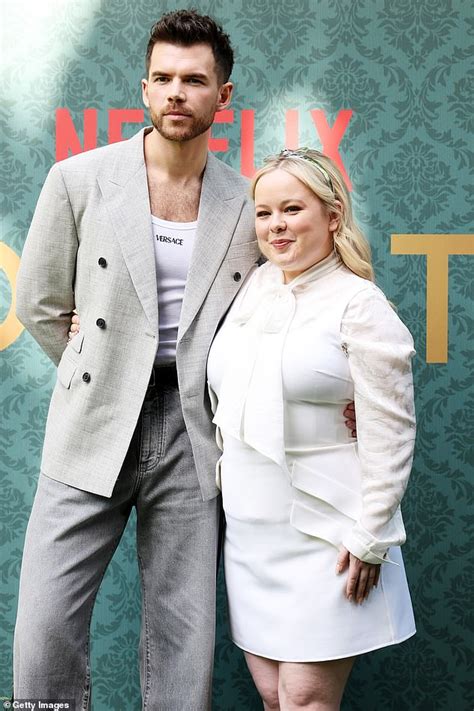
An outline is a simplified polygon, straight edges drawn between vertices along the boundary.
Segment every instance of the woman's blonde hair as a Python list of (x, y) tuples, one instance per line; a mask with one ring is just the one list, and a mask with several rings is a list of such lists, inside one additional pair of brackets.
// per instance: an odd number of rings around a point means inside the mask
[(298, 179), (312, 191), (322, 202), (328, 214), (335, 214), (339, 219), (338, 229), (333, 234), (334, 248), (345, 265), (358, 276), (369, 280), (374, 281), (374, 273), (371, 261), (370, 245), (362, 232), (355, 222), (353, 215), (350, 196), (341, 173), (334, 161), (316, 150), (304, 148), (295, 150), (284, 150), (277, 156), (271, 156), (266, 159), (263, 167), (256, 172), (251, 184), (251, 191), (254, 198), (257, 183), (262, 176), (278, 169), (284, 170)]

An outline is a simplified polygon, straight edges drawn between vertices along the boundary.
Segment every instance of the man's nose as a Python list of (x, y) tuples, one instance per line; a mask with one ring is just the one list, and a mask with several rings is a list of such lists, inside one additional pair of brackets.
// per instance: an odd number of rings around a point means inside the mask
[(179, 102), (185, 101), (186, 98), (183, 85), (181, 81), (176, 80), (169, 83), (168, 101), (172, 102), (181, 101)]

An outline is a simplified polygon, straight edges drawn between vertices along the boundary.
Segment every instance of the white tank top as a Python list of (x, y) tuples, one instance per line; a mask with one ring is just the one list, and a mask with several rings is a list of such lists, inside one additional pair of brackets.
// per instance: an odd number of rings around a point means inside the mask
[(164, 220), (152, 215), (152, 228), (154, 244), (158, 294), (159, 330), (159, 344), (156, 356), (155, 362), (159, 364), (171, 363), (175, 361), (177, 336), (184, 292), (198, 221), (181, 223)]

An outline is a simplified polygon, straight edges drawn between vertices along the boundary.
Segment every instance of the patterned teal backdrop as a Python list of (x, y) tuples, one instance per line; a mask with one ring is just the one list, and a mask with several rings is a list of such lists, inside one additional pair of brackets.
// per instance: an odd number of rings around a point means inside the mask
[[(471, 601), (474, 573), (469, 537), (473, 452), (472, 339), (472, 256), (449, 257), (449, 361), (426, 364), (426, 257), (390, 254), (391, 233), (467, 233), (472, 222), (472, 190), (468, 133), (473, 127), (473, 75), (468, 46), (473, 34), (472, 6), (468, 0), (205, 0), (193, 4), (218, 18), (233, 37), (237, 55), (233, 122), (215, 126), (214, 136), (229, 139), (223, 159), (236, 168), (249, 165), (254, 142), (256, 164), (267, 154), (294, 140), (298, 122), (300, 143), (320, 147), (325, 122), (334, 149), (337, 120), (349, 117), (338, 150), (351, 181), (357, 215), (372, 244), (378, 281), (414, 334), (417, 347), (415, 370), (419, 429), (414, 470), (403, 508), (409, 537), (404, 550), (418, 624), (418, 635), (401, 646), (370, 654), (357, 663), (342, 706), (347, 711), (442, 711), (466, 711), (473, 708), (472, 661), (468, 650), (473, 624)], [(96, 109), (99, 146), (108, 142), (108, 109), (141, 108), (139, 85), (148, 28), (161, 12), (181, 6), (174, 2), (150, 0), (3, 0), (2, 12), (5, 29), (2, 52), (4, 98), (0, 110), (2, 160), (0, 165), (2, 230), (0, 292), (2, 426), (0, 545), (0, 626), (0, 696), (11, 692), (11, 647), (22, 545), (37, 478), (45, 419), (56, 372), (27, 333), (17, 334), (10, 314), (16, 266), (42, 183), (55, 157), (55, 109), (67, 107), (82, 142), (84, 109)], [(94, 711), (140, 709), (136, 652), (140, 613), (133, 519), (103, 583), (93, 619)], [(217, 711), (250, 711), (261, 708), (240, 653), (228, 640), (224, 587), (220, 580), (214, 699)], [(122, 133), (128, 137), (140, 126), (127, 124)], [(253, 142), (250, 110), (255, 111)]]

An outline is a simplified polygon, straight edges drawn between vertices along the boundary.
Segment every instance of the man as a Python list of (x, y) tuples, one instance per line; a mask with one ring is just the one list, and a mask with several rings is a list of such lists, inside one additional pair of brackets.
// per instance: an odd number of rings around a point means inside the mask
[[(206, 359), (211, 340), (221, 319), (258, 256), (253, 227), (253, 213), (244, 179), (207, 152), (208, 139), (215, 112), (225, 109), (231, 101), (233, 54), (229, 39), (211, 18), (187, 10), (165, 14), (153, 28), (147, 50), (147, 78), (142, 81), (143, 97), (154, 125), (129, 140), (73, 157), (52, 167), (40, 196), (22, 258), (17, 292), (18, 316), (59, 369), (47, 423), (40, 478), (25, 541), (14, 649), (14, 698), (74, 699), (77, 711), (90, 705), (89, 624), (98, 588), (134, 505), (137, 512), (137, 548), (143, 595), (142, 627), (140, 648), (143, 707), (155, 710), (198, 711), (209, 708), (214, 635), (216, 558), (219, 505), (214, 477), (217, 454), (206, 387)], [(74, 308), (81, 314), (81, 332), (68, 343), (67, 335)]]

